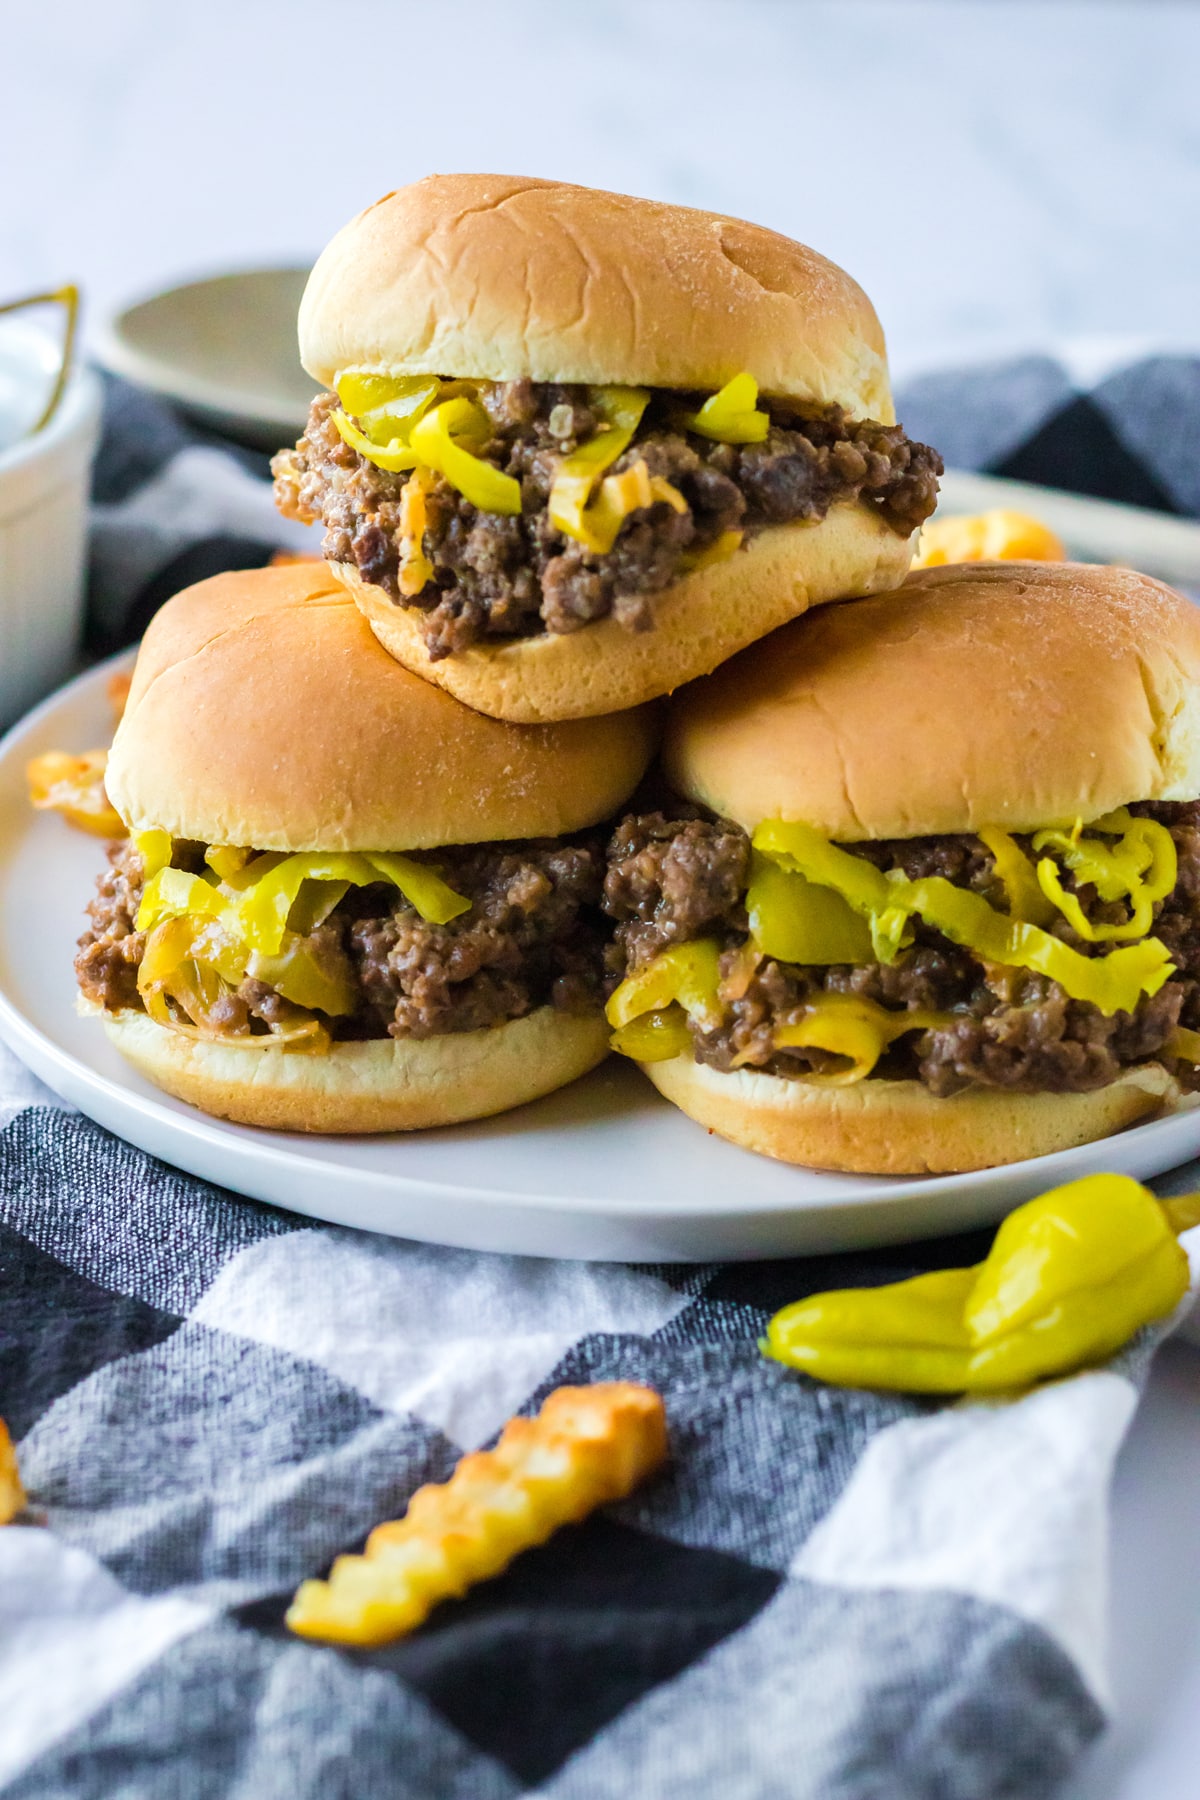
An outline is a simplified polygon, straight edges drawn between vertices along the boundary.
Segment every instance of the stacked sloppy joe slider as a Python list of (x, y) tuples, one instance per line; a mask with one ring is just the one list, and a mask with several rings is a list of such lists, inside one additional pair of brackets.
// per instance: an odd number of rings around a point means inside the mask
[(1004, 1163), (1085, 1142), (1157, 1113), (1200, 1084), (1200, 613), (1166, 586), (1129, 571), (1067, 564), (997, 563), (923, 570), (894, 594), (822, 610), (785, 628), (673, 701), (663, 757), (674, 800), (622, 822), (610, 846), (605, 905), (617, 923), (610, 1016), (618, 1048), (642, 1063), (660, 1091), (705, 1126), (769, 1155), (817, 1167), (874, 1172), (951, 1171)]
[(818, 254), (772, 231), (717, 215), (544, 181), (468, 175), (429, 178), (381, 199), (342, 230), (317, 261), (299, 312), (301, 361), (323, 388), (299, 445), (275, 458), (277, 498), (285, 514), (325, 525), (324, 552), (393, 656), (479, 710), (520, 722), (602, 714), (663, 696), (817, 603), (894, 587), (907, 572), (916, 530), (934, 508), (941, 459), (895, 424), (882, 333), (869, 299), (848, 275)]
[(397, 1130), (477, 1117), (551, 1091), (605, 1056), (614, 925), (603, 909), (604, 848), (653, 755), (660, 714), (648, 705), (813, 607), (898, 587), (935, 498), (940, 459), (894, 422), (882, 333), (869, 300), (844, 272), (804, 246), (735, 219), (542, 181), (435, 176), (380, 200), (341, 231), (316, 263), (299, 314), (301, 358), (322, 389), (299, 444), (275, 457), (276, 496), (285, 513), (324, 526), (324, 563), (220, 577), (176, 597), (150, 625), (109, 764), (108, 793), (132, 836), (101, 881), (76, 966), (83, 995), (126, 1057), (173, 1094), (240, 1121), (315, 1131)]
[(605, 833), (594, 831), (633, 791), (654, 749), (654, 722), (644, 711), (526, 730), (481, 716), (402, 668), (381, 649), (342, 587), (320, 564), (222, 575), (177, 595), (149, 625), (107, 769), (108, 792), (132, 833), (101, 880), (75, 966), (85, 1004), (101, 1012), (112, 1042), (150, 1080), (206, 1110), (250, 1124), (327, 1132), (396, 1131), (487, 1115), (549, 1092), (595, 1065), (608, 1051), (601, 987), (604, 934), (599, 906)]

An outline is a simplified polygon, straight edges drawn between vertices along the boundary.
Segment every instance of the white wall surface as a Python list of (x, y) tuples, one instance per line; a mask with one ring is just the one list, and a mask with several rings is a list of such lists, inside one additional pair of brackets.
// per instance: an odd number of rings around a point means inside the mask
[(1182, 0), (547, 0), (53, 0), (15, 0), (3, 10), (4, 107), (0, 119), (0, 294), (76, 276), (87, 285), (93, 317), (182, 273), (308, 258), (354, 210), (429, 169), (486, 169), (551, 175), (743, 214), (803, 238), (846, 265), (875, 298), (900, 369), (1003, 348), (1099, 334), (1200, 345), (1196, 300), (1200, 262), (1200, 9)]

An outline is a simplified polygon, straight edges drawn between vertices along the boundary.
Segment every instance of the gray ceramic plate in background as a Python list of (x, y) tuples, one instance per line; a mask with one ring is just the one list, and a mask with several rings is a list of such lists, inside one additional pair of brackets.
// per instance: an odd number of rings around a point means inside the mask
[(296, 314), (308, 269), (292, 267), (231, 273), (182, 284), (126, 308), (101, 329), (97, 348), (101, 362), (115, 373), (171, 399), (200, 422), (258, 448), (272, 450), (293, 441), (302, 431), (316, 386), (300, 365), (296, 342)]

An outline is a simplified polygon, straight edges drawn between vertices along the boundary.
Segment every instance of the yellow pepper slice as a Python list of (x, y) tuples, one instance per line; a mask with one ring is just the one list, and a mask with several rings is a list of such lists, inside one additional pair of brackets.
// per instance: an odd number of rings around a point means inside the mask
[(173, 842), (169, 833), (158, 829), (153, 829), (135, 835), (134, 845), (142, 861), (144, 882), (149, 882), (162, 869), (170, 865), (173, 854)]
[(977, 834), (994, 859), (997, 873), (1005, 888), (1011, 917), (1045, 927), (1055, 920), (1055, 906), (1040, 887), (1037, 869), (1011, 835), (998, 828), (985, 826)]
[(252, 885), (238, 903), (238, 917), (244, 937), (251, 948), (265, 955), (279, 952), (292, 910), (305, 881), (345, 881), (354, 886), (366, 886), (382, 879), (395, 886), (424, 918), (440, 925), (470, 909), (470, 901), (454, 892), (433, 869), (400, 855), (301, 853), (286, 857)]
[(216, 884), (196, 875), (168, 866), (159, 869), (145, 884), (135, 921), (137, 931), (151, 931), (163, 921), (189, 915), (194, 918), (214, 918), (227, 911), (230, 902)]
[(551, 488), (548, 505), (550, 521), (560, 531), (596, 550), (597, 522), (587, 516), (588, 501), (600, 475), (618, 459), (631, 442), (650, 398), (649, 390), (634, 387), (612, 386), (591, 388), (588, 397), (590, 408), (599, 415), (602, 421), (595, 435), (560, 463)]
[(611, 1039), (611, 1048), (638, 1062), (666, 1061), (690, 1051), (692, 1040), (687, 1025), (687, 1016), (682, 1006), (674, 1003), (667, 1007), (642, 1014), (614, 1032)]
[[(350, 885), (366, 886), (382, 880), (394, 885), (427, 921), (443, 924), (469, 909), (471, 902), (451, 889), (434, 869), (397, 854), (300, 853), (282, 857), (269, 853), (233, 873), (222, 885), (168, 866), (158, 869), (146, 884), (136, 921), (138, 930), (150, 930), (164, 919), (182, 916), (220, 918), (231, 934), (245, 938), (248, 948), (268, 956), (279, 953), (287, 926), (313, 928), (327, 916)], [(322, 884), (318, 894), (301, 905), (295, 920), (292, 915), (306, 883)]]
[(335, 390), (346, 414), (351, 415), (371, 443), (385, 447), (407, 438), (412, 426), (438, 395), (443, 385), (436, 376), (395, 377), (359, 371), (348, 371), (339, 375), (335, 383)]
[(849, 1086), (869, 1076), (886, 1048), (908, 1031), (934, 1029), (950, 1023), (952, 1015), (916, 1008), (896, 1013), (860, 996), (830, 993), (815, 998), (800, 1021), (776, 1028), (773, 1040), (775, 1049), (794, 1047), (815, 1048), (846, 1059), (846, 1067), (825, 1071), (811, 1071), (802, 1078), (813, 1085)]
[(213, 1015), (218, 1002), (248, 975), (267, 983), (291, 1005), (271, 1027), (272, 1039), (239, 1037), (257, 1047), (270, 1040), (297, 1049), (321, 1051), (329, 1047), (329, 1034), (312, 1014), (344, 1015), (354, 1010), (358, 997), (347, 967), (336, 953), (305, 941), (353, 886), (386, 881), (397, 887), (423, 916), (441, 924), (469, 909), (470, 901), (452, 890), (435, 871), (402, 855), (259, 855), (225, 847), (211, 847), (205, 859), (221, 882), (170, 867), (171, 840), (166, 833), (148, 833), (138, 840), (149, 872), (137, 918), (138, 929), (149, 933), (138, 975), (138, 988), (148, 1014), (161, 1023), (179, 1025), (176, 1009), (181, 1010), (202, 1035), (225, 1035)]
[(492, 428), (482, 406), (462, 395), (436, 405), (418, 420), (408, 439), (416, 461), (442, 475), (445, 480), (481, 511), (513, 516), (521, 513), (521, 491), (519, 481), (470, 452), (461, 440), (486, 443)]
[(893, 961), (905, 921), (914, 914), (985, 961), (1037, 971), (1058, 982), (1071, 997), (1093, 1003), (1105, 1014), (1134, 1010), (1142, 994), (1154, 995), (1174, 971), (1168, 950), (1158, 939), (1149, 938), (1097, 958), (1087, 958), (1037, 926), (997, 913), (982, 897), (937, 876), (910, 882), (895, 872), (888, 875), (836, 845), (808, 826), (775, 820), (761, 825), (753, 836), (754, 847), (811, 880), (835, 889), (870, 922), (878, 960)]
[(1033, 840), (1035, 850), (1053, 849), (1082, 882), (1094, 886), (1101, 899), (1110, 902), (1128, 895), (1131, 905), (1129, 920), (1116, 924), (1094, 923), (1086, 917), (1078, 897), (1065, 889), (1057, 868), (1050, 858), (1040, 860), (1036, 873), (1042, 890), (1081, 937), (1090, 942), (1126, 940), (1145, 936), (1153, 922), (1153, 905), (1172, 891), (1178, 878), (1177, 851), (1168, 828), (1148, 818), (1133, 818), (1124, 808), (1092, 823), (1091, 832), (1120, 833), (1120, 842), (1109, 847), (1094, 836), (1083, 836), (1079, 821), (1070, 834), (1054, 829), (1038, 833)]
[(696, 413), (685, 415), (682, 422), (688, 430), (713, 440), (734, 444), (761, 443), (766, 438), (770, 423), (769, 414), (757, 409), (758, 387), (753, 377), (745, 372), (734, 377), (715, 394), (705, 401)]
[(357, 1004), (357, 990), (348, 966), (342, 961), (319, 958), (294, 932), (287, 932), (278, 954), (251, 953), (246, 966), (248, 975), (264, 982), (300, 1007), (332, 1016), (344, 1016), (354, 1011)]
[(204, 858), (205, 864), (214, 871), (220, 881), (236, 875), (247, 865), (253, 853), (246, 849), (227, 846), (210, 846), (205, 849)]
[(884, 1287), (817, 1294), (775, 1314), (762, 1345), (765, 1354), (824, 1380), (848, 1386), (935, 1393), (1001, 1393), (1107, 1359), (1141, 1327), (1171, 1313), (1188, 1288), (1188, 1261), (1174, 1234), (1172, 1218), (1150, 1191), (1126, 1175), (1094, 1175), (1060, 1187), (1018, 1208), (1002, 1225), (986, 1260), (975, 1268), (941, 1271)]
[(343, 411), (339, 409), (330, 414), (333, 425), (344, 441), (366, 459), (386, 472), (402, 472), (416, 467), (417, 456), (407, 441), (400, 436), (386, 444), (376, 443), (357, 427)]
[(616, 989), (607, 1003), (606, 1018), (614, 1028), (624, 1028), (642, 1014), (661, 1011), (676, 1002), (706, 1029), (718, 1024), (723, 1013), (719, 997), (719, 947), (715, 940), (701, 939), (672, 947), (629, 976)]
[(782, 868), (778, 861), (752, 850), (749, 883), (745, 900), (752, 940), (767, 955), (784, 962), (799, 965), (861, 964), (872, 959), (871, 931), (860, 914), (833, 888), (816, 884), (803, 875)]

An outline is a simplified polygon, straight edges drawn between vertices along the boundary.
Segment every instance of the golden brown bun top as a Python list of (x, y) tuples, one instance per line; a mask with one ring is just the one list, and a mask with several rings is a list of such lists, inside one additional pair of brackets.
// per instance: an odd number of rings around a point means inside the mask
[(402, 667), (383, 650), (346, 591), (322, 563), (219, 575), (177, 595), (154, 617), (143, 640), (124, 717), (115, 738), (106, 779), (111, 799), (134, 831), (158, 827), (203, 842), (282, 850), (394, 850), (567, 833), (599, 821), (620, 806), (639, 780), (654, 748), (657, 716), (648, 709), (584, 721), (523, 728), (484, 717)]
[(1159, 582), (1127, 570), (1087, 565), (1013, 562), (935, 567), (912, 575), (892, 593), (821, 609), (781, 629), (674, 699), (664, 759), (678, 791), (751, 829), (767, 818), (801, 820), (842, 841), (971, 832), (990, 824), (1021, 830), (1098, 815), (1136, 799), (1184, 800), (1200, 796), (1200, 610)]
[(346, 368), (493, 379), (639, 384), (653, 387), (714, 390), (740, 371), (752, 373), (764, 393), (841, 406), (858, 416), (893, 422), (883, 331), (868, 298), (844, 271), (815, 252), (767, 228), (703, 211), (535, 178), (435, 174), (388, 195), (352, 220), (328, 245), (313, 270), (299, 312), (300, 355), (307, 372), (328, 388)]

